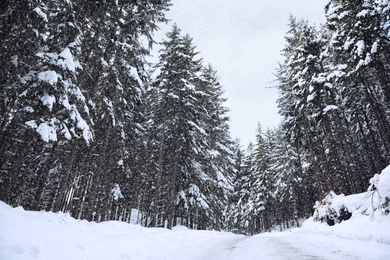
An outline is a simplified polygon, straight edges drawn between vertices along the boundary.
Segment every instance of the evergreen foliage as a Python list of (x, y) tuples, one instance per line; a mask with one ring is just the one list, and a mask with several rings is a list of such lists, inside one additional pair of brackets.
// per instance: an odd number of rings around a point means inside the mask
[(182, 36), (176, 25), (164, 42), (158, 67), (159, 75), (153, 79), (145, 59), (154, 40), (152, 34), (157, 28), (157, 22), (165, 22), (164, 13), (169, 7), (169, 1), (42, 1), (28, 1), (6, 2), (1, 14), (1, 60), (5, 61), (2, 66), (1, 83), (1, 181), (0, 198), (10, 204), (33, 210), (69, 211), (74, 217), (93, 221), (116, 220), (129, 221), (131, 209), (138, 209), (142, 214), (140, 221), (147, 226), (154, 226), (183, 224), (196, 229), (224, 229), (224, 213), (231, 190), (230, 175), (233, 170), (232, 147), (222, 90), (215, 71), (210, 65), (205, 67), (188, 35)]
[(286, 133), (288, 143), (293, 146), (299, 167), (298, 176), (305, 182), (313, 183), (318, 191), (308, 190), (308, 195), (301, 198), (323, 198), (332, 191), (347, 194), (363, 192), (368, 181), (374, 172), (378, 172), (390, 163), (390, 156), (388, 146), (390, 140), (388, 128), (390, 120), (389, 115), (390, 110), (387, 93), (390, 88), (388, 81), (384, 80), (389, 78), (387, 66), (389, 62), (387, 49), (389, 45), (388, 22), (388, 6), (380, 1), (330, 1), (326, 8), (327, 21), (318, 31), (306, 22), (290, 18), (290, 29), (286, 38), (286, 47), (283, 51), (285, 61), (278, 70), (280, 97), (278, 102), (281, 114), (284, 118), (282, 127)]
[(19, 1), (2, 1), (0, 8), (0, 199), (13, 206), (22, 206), (30, 210), (68, 211), (75, 218), (95, 221), (116, 220), (130, 222), (131, 209), (138, 209), (141, 225), (170, 228), (179, 224), (195, 229), (227, 230), (247, 235), (299, 225), (299, 219), (312, 215), (314, 202), (334, 192), (348, 194), (363, 192), (369, 179), (390, 164), (390, 7), (388, 1), (360, 0), (330, 0), (325, 9), (327, 21), (319, 29), (291, 16), (283, 52), (284, 61), (277, 70), (279, 95), (278, 104), (284, 122), (277, 128), (264, 130), (258, 125), (256, 141), (244, 151), (230, 136), (225, 98), (215, 69), (210, 65), (205, 66), (190, 36), (183, 34), (175, 24), (163, 42), (158, 64), (151, 73), (146, 58), (154, 41), (153, 34), (159, 22), (167, 22), (164, 15), (170, 5), (169, 1), (142, 0), (136, 1), (23, 0)]
[[(256, 144), (252, 152), (247, 152), (246, 158), (254, 157), (253, 167), (248, 171), (248, 159), (241, 159), (244, 163), (238, 168), (232, 201), (230, 205), (233, 230), (240, 233), (249, 234), (266, 231), (278, 225), (280, 229), (299, 224), (298, 219), (307, 217), (312, 214), (314, 202), (322, 199), (334, 191), (338, 193), (351, 194), (365, 191), (365, 185), (375, 172), (379, 172), (390, 163), (389, 144), (390, 109), (388, 99), (389, 84), (388, 65), (390, 61), (388, 55), (389, 39), (389, 8), (388, 1), (341, 1), (333, 0), (326, 7), (327, 22), (317, 30), (306, 21), (290, 17), (290, 29), (285, 37), (286, 44), (282, 52), (285, 59), (277, 71), (279, 95), (278, 105), (283, 119), (281, 126), (276, 129), (263, 132), (259, 126)], [(244, 225), (248, 220), (250, 224), (249, 229)], [(255, 198), (249, 197), (254, 193)]]
[(173, 226), (174, 216), (180, 216), (180, 221), (194, 228), (214, 228), (219, 229), (223, 227), (220, 214), (224, 207), (226, 198), (225, 193), (229, 183), (225, 175), (227, 171), (229, 162), (229, 138), (225, 115), (226, 110), (222, 106), (221, 91), (215, 73), (211, 67), (204, 69), (201, 61), (198, 57), (189, 35), (181, 36), (179, 28), (175, 25), (167, 35), (167, 40), (163, 42), (163, 48), (160, 55), (159, 73), (152, 85), (151, 108), (155, 112), (151, 113), (152, 131), (156, 131), (150, 140), (154, 144), (154, 148), (157, 168), (156, 191), (154, 198), (156, 225), (159, 223), (158, 218), (163, 218), (162, 224), (167, 220), (169, 227)]
[(2, 62), (1, 79), (1, 137), (0, 163), (1, 179), (0, 198), (15, 207), (20, 205), (32, 210), (70, 211), (74, 217), (96, 221), (128, 218), (131, 207), (137, 207), (139, 199), (136, 183), (142, 167), (138, 167), (144, 159), (145, 142), (141, 99), (145, 81), (147, 77), (145, 57), (150, 50), (140, 41), (146, 39), (152, 44), (152, 34), (157, 28), (157, 23), (165, 21), (164, 12), (169, 8), (169, 1), (80, 1), (76, 0), (42, 1), (23, 0), (2, 2), (1, 16), (1, 57)]
[[(372, 172), (378, 172), (389, 163), (389, 151), (388, 146), (390, 138), (388, 134), (389, 114), (389, 104), (387, 100), (388, 83), (383, 80), (388, 71), (383, 64), (388, 64), (385, 58), (389, 42), (386, 29), (380, 26), (385, 24), (380, 15), (384, 10), (378, 1), (342, 1), (330, 1), (326, 8), (327, 22), (319, 32), (305, 22), (291, 18), (291, 30), (286, 38), (288, 44), (283, 52), (287, 59), (278, 72), (281, 94), (279, 101), (280, 110), (285, 119), (284, 124), (290, 138), (310, 159), (314, 178), (322, 195), (332, 190), (348, 194), (361, 192), (365, 189), (364, 185), (371, 176)], [(382, 55), (379, 49), (385, 50)]]

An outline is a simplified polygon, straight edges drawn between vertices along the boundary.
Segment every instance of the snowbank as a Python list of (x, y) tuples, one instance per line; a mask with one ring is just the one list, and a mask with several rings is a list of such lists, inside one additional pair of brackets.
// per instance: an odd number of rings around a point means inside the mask
[(355, 218), (359, 218), (363, 215), (373, 221), (382, 222), (384, 218), (389, 219), (390, 217), (390, 165), (383, 170), (381, 174), (377, 174), (372, 178), (370, 180), (370, 185), (367, 192), (345, 196), (342, 194), (337, 196), (332, 190), (321, 202), (317, 202), (315, 208), (316, 208), (313, 219), (316, 221), (326, 222), (330, 225), (337, 224), (352, 217)]
[(0, 201), (0, 259), (11, 260), (27, 260), (31, 259), (50, 260), (88, 259), (101, 260), (111, 259), (118, 260), (184, 260), (194, 260), (205, 259), (216, 260), (237, 259), (254, 260), (312, 259), (385, 260), (390, 259), (390, 226), (389, 217), (383, 218), (381, 222), (372, 220), (362, 215), (353, 216), (350, 220), (331, 227), (323, 223), (310, 220), (305, 222), (302, 228), (291, 230), (291, 232), (267, 233), (249, 237), (224, 232), (206, 231), (193, 231), (181, 226), (176, 227), (171, 230), (156, 228), (144, 228), (140, 226), (121, 222), (108, 222), (98, 223), (76, 220), (64, 213), (36, 212), (25, 211), (22, 207), (13, 208)]
[[(317, 202), (314, 216), (303, 223), (302, 228), (292, 231), (301, 239), (309, 238), (313, 245), (319, 247), (310, 252), (318, 252), (324, 250), (320, 254), (327, 257), (328, 252), (343, 252), (343, 259), (348, 259), (355, 255), (357, 259), (390, 259), (390, 170), (390, 165), (379, 174), (376, 174), (370, 181), (370, 185), (367, 192), (345, 196), (342, 194), (337, 196), (334, 192), (330, 192), (321, 203)], [(342, 250), (336, 249), (336, 244), (342, 242)], [(291, 244), (300, 248), (300, 242), (296, 242)], [(336, 256), (328, 259), (338, 259)], [(341, 241), (336, 243), (333, 241)], [(321, 242), (321, 246), (317, 245)]]
[(74, 219), (67, 214), (61, 213), (25, 211), (22, 207), (13, 208), (0, 201), (0, 259), (8, 260), (45, 259), (49, 260), (90, 259), (98, 260), (115, 259), (149, 260), (166, 259), (202, 259), (202, 252), (198, 248), (211, 249), (213, 242), (238, 236), (225, 232), (197, 231), (189, 230), (184, 227), (175, 227), (172, 231), (160, 228), (146, 228), (136, 225), (113, 221), (98, 223), (83, 221)]
[(371, 188), (375, 187), (377, 190), (380, 197), (380, 204), (385, 205), (387, 205), (387, 208), (389, 208), (390, 198), (390, 164), (388, 167), (384, 169), (380, 175), (376, 174), (375, 175), (370, 181), (371, 186), (369, 187)]
[[(344, 221), (334, 226), (330, 226), (325, 223), (318, 222), (311, 218), (305, 221), (300, 231), (298, 232), (307, 232), (329, 236), (334, 236), (340, 238), (351, 240), (357, 240), (371, 242), (375, 242), (383, 244), (390, 245), (390, 216), (380, 218), (376, 218), (373, 222), (370, 218), (364, 215), (354, 214), (348, 221)], [(389, 255), (390, 257), (390, 250)]]
[[(176, 227), (172, 230), (157, 228), (144, 228), (138, 225), (112, 221), (108, 222), (98, 223), (77, 220), (64, 213), (38, 212), (25, 211), (22, 207), (13, 208), (0, 201), (0, 259), (11, 260), (45, 259), (49, 260), (90, 259), (99, 260), (113, 259), (124, 260), (128, 259), (137, 260), (157, 260), (240, 259), (250, 260), (255, 259), (270, 260), (279, 259), (358, 259), (367, 260), (390, 259), (390, 214), (386, 214), (389, 191), (389, 184), (390, 168), (388, 167), (381, 174), (372, 178), (369, 190), (365, 193), (348, 196), (330, 196), (328, 208), (347, 208), (353, 212), (350, 219), (332, 226), (310, 219), (303, 223), (303, 227), (286, 232), (262, 234), (250, 237), (225, 232), (205, 231), (194, 231), (181, 226)], [(326, 212), (326, 206), (320, 208)]]

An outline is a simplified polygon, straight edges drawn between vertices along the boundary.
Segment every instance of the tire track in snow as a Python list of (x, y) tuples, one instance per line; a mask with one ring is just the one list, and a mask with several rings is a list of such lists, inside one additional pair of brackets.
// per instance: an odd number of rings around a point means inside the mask
[[(245, 237), (241, 236), (238, 238), (229, 238), (218, 241), (211, 245), (208, 245), (207, 248), (200, 258), (195, 258), (198, 260), (244, 260), (291, 260), (326, 260), (325, 258), (311, 254), (303, 249), (293, 246), (277, 237), (261, 236)], [(350, 259), (349, 257), (344, 259)]]
[(204, 252), (200, 258), (196, 259), (197, 260), (220, 260), (233, 259), (232, 257), (232, 253), (237, 250), (241, 249), (239, 245), (242, 242), (247, 239), (249, 238), (244, 236), (240, 236), (238, 237), (233, 237), (235, 238), (230, 237), (222, 240), (214, 241), (217, 243), (210, 245), (212, 246), (208, 245), (208, 249)]

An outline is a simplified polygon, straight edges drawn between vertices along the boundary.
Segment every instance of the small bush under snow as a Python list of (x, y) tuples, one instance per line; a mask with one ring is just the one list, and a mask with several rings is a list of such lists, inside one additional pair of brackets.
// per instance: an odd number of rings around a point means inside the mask
[(348, 220), (352, 216), (356, 214), (370, 216), (372, 220), (377, 215), (389, 215), (390, 211), (390, 165), (383, 170), (381, 174), (377, 174), (372, 178), (370, 180), (370, 185), (367, 192), (346, 196), (342, 194), (337, 196), (332, 190), (321, 202), (316, 202), (314, 216), (314, 220), (328, 223), (328, 225), (333, 225), (339, 223), (344, 220)]

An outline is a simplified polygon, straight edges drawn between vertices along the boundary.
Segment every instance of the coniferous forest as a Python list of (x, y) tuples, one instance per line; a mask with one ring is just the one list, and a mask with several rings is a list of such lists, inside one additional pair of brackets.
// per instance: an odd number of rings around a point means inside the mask
[(170, 0), (105, 1), (54, 0), (5, 0), (0, 3), (0, 199), (13, 206), (22, 206), (27, 210), (63, 211), (78, 219), (100, 222), (110, 220), (129, 221), (132, 208), (140, 212), (139, 221), (143, 226), (171, 228), (179, 224), (195, 229), (227, 230), (249, 235), (298, 224), (298, 219), (312, 216), (314, 203), (320, 201), (331, 191), (347, 195), (365, 191), (370, 178), (390, 164), (390, 1), (362, 0), (330, 0), (325, 9), (326, 23), (318, 27), (291, 16), (282, 54), (285, 59), (275, 71), (279, 93), (278, 105), (283, 121), (276, 129), (263, 129), (259, 123), (255, 142), (244, 149), (230, 136), (228, 112), (216, 69), (201, 59), (193, 39), (174, 25), (161, 44), (159, 62), (153, 66), (147, 62), (159, 23), (166, 22), (165, 14), (170, 6)]

